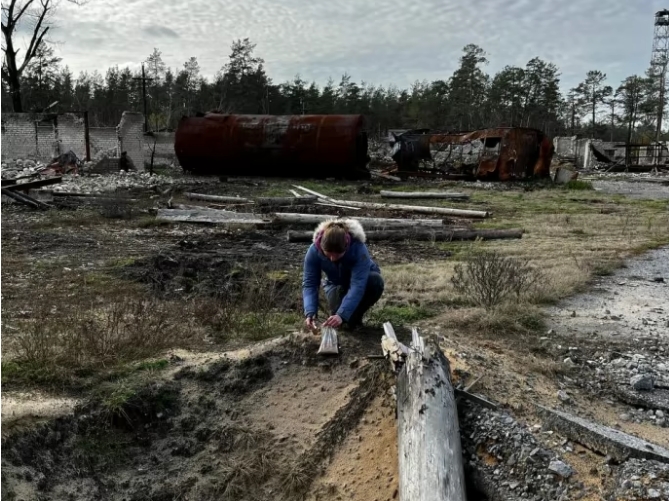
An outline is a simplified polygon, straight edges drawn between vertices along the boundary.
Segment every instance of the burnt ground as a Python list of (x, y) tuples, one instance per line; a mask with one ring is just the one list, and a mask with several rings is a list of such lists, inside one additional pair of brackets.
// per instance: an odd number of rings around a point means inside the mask
[[(93, 205), (70, 202), (58, 210), (41, 213), (3, 204), (3, 416), (2, 499), (291, 499), (398, 499), (396, 407), (390, 390), (395, 381), (383, 361), (366, 357), (379, 354), (381, 330), (373, 325), (358, 334), (342, 334), (340, 358), (317, 357), (318, 339), (299, 332), (299, 274), (306, 245), (287, 243), (284, 229), (225, 230), (209, 225), (164, 225), (153, 222), (153, 208), (165, 205), (165, 198), (147, 199), (141, 198), (129, 214), (108, 218)], [(438, 315), (417, 322), (423, 333), (439, 339), (452, 365), (455, 382), (500, 404), (496, 411), (462, 400), (459, 407), (471, 499), (609, 499), (615, 492), (619, 499), (654, 499), (655, 490), (664, 495), (662, 469), (651, 462), (632, 468), (630, 461), (619, 464), (544, 425), (534, 410), (534, 403), (560, 408), (647, 439), (667, 448), (666, 429), (656, 412), (662, 407), (639, 400), (648, 395), (628, 391), (630, 375), (662, 363), (662, 343), (654, 336), (621, 336), (614, 340), (595, 337), (580, 327), (574, 332), (548, 321), (533, 338), (479, 335), (459, 328)], [(170, 333), (176, 329), (172, 345), (149, 358), (150, 368), (140, 373), (117, 368), (77, 381), (59, 379), (57, 387), (39, 380), (11, 377), (11, 355), (24, 319), (35, 317), (39, 302), (59, 311), (72, 309), (81, 294), (110, 298), (120, 291), (126, 295), (138, 294), (172, 310)], [(370, 250), (383, 267), (420, 264), (446, 268), (456, 247), (425, 242), (371, 243)], [(281, 317), (281, 323), (262, 324), (257, 318), (243, 318), (239, 325), (254, 332), (217, 336), (217, 329), (229, 327), (223, 320), (213, 327), (209, 317), (220, 315), (221, 302), (243, 312), (252, 302)], [(274, 195), (272, 184), (261, 180), (233, 186), (238, 195)], [(563, 459), (575, 472), (568, 479), (548, 471), (551, 460)], [(573, 320), (571, 303), (558, 303), (555, 316)], [(624, 290), (616, 276), (600, 278), (613, 293)], [(341, 198), (360, 196), (359, 186), (341, 185)], [(360, 216), (403, 217), (396, 212), (358, 211)], [(625, 486), (623, 476), (638, 476), (642, 485)], [(197, 187), (197, 192), (228, 193), (220, 187)], [(338, 214), (338, 209), (310, 207), (319, 213)], [(587, 314), (577, 309), (576, 320)], [(212, 298), (218, 310), (209, 309)]]

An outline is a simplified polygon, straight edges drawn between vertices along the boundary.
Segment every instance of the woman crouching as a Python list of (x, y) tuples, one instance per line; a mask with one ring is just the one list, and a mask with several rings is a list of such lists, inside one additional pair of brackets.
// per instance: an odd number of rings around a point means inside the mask
[(344, 322), (350, 329), (362, 326), (362, 317), (380, 298), (384, 289), (384, 282), (378, 265), (371, 258), (367, 249), (364, 230), (358, 221), (351, 219), (339, 219), (322, 222), (315, 230), (312, 243), (307, 251), (304, 262), (303, 289), (304, 312), (307, 327), (311, 329), (315, 328), (319, 305), (318, 296), (322, 273), (326, 276), (323, 287), (327, 297), (330, 316), (322, 325), (337, 328)]

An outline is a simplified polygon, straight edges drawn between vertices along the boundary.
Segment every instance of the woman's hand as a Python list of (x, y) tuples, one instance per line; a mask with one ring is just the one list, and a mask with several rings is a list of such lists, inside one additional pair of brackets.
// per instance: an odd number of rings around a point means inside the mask
[(342, 318), (338, 315), (331, 315), (323, 324), (323, 326), (326, 326), (336, 328), (340, 326), (343, 322)]
[(305, 324), (307, 328), (311, 331), (317, 330), (316, 320), (312, 317), (307, 317), (305, 320)]

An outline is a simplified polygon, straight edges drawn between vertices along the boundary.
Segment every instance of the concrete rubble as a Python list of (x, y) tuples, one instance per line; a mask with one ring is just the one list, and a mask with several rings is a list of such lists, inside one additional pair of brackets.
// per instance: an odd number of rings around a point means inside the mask
[[(114, 152), (110, 150), (99, 154), (95, 162), (85, 162), (81, 174), (65, 174), (60, 184), (48, 188), (52, 191), (64, 193), (71, 192), (86, 194), (99, 194), (132, 189), (150, 189), (161, 187), (210, 184), (217, 181), (217, 178), (185, 175), (177, 171), (178, 175), (164, 175), (135, 171), (117, 171), (106, 174), (89, 173), (97, 161), (110, 158), (117, 161), (113, 156)], [(2, 163), (2, 179), (14, 179), (19, 178), (18, 183), (30, 182), (44, 177), (47, 172), (47, 164), (29, 159), (18, 159)]]
[(507, 500), (524, 499), (528, 500), (569, 499), (581, 497), (587, 490), (583, 483), (578, 481), (571, 481), (573, 471), (567, 460), (559, 457), (552, 451), (541, 444), (530, 430), (505, 411), (499, 410), (495, 411), (463, 402), (459, 406), (465, 461), (477, 484), (482, 487), (489, 499), (503, 499)]

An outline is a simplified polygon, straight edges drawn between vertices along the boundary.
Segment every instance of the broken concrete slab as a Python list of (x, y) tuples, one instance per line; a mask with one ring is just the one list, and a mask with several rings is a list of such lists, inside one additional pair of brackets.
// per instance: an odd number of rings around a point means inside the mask
[(610, 456), (619, 461), (624, 461), (629, 458), (648, 459), (669, 463), (669, 450), (610, 427), (604, 426), (564, 412), (537, 405), (538, 412), (546, 425), (563, 434), (570, 439), (596, 451)]
[(554, 183), (559, 184), (566, 184), (570, 181), (578, 179), (578, 172), (568, 169), (564, 167), (557, 167), (554, 178)]
[(669, 389), (656, 387), (653, 391), (642, 391), (644, 392), (629, 390), (624, 388), (620, 388), (615, 391), (616, 397), (623, 402), (638, 407), (643, 407), (649, 409), (660, 409), (664, 411), (669, 411)]

